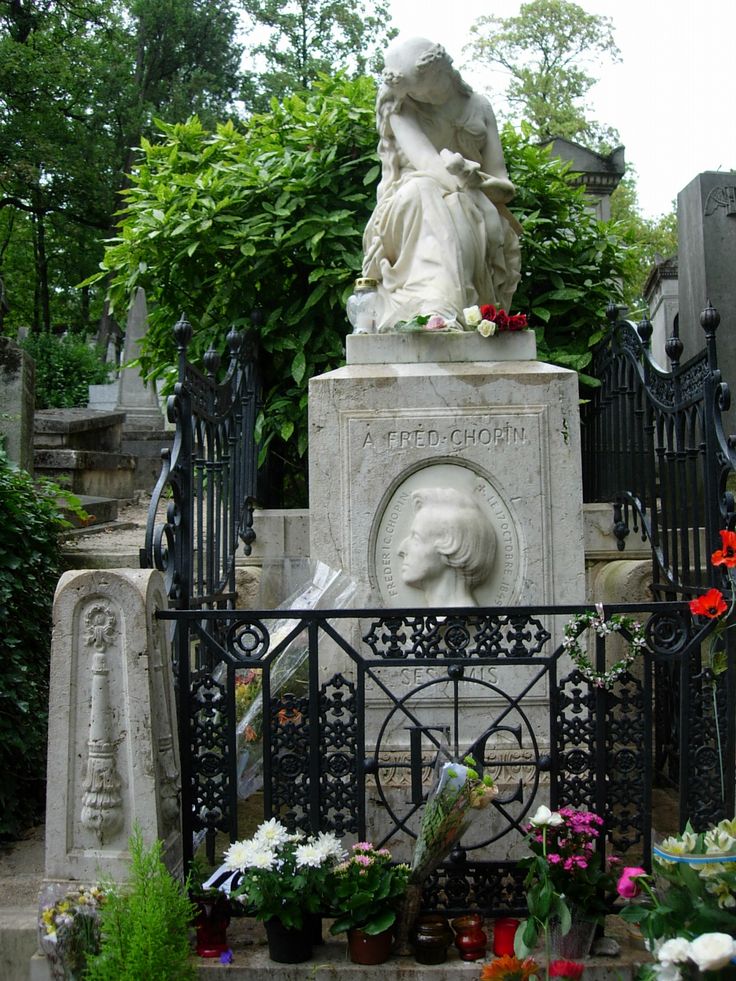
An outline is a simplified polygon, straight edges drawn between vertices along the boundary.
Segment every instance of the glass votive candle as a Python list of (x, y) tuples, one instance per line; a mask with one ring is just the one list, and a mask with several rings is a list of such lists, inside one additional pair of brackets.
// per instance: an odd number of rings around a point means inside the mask
[(514, 955), (514, 938), (520, 922), (517, 918), (506, 917), (506, 918), (495, 919), (493, 931), (493, 951), (496, 956)]

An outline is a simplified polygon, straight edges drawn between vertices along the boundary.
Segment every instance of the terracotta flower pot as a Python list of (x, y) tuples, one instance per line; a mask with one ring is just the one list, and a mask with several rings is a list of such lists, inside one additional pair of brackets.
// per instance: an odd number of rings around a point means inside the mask
[(347, 933), (350, 958), (352, 962), (365, 965), (373, 965), (382, 963), (389, 959), (391, 951), (393, 932), (390, 928), (378, 934), (371, 935), (358, 928), (351, 928)]

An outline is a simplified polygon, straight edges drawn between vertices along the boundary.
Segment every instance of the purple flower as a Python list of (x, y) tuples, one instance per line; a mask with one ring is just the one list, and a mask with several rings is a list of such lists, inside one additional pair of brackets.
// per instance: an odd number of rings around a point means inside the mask
[(232, 950), (228, 948), (220, 954), (219, 961), (224, 965), (230, 965), (233, 961), (233, 954)]

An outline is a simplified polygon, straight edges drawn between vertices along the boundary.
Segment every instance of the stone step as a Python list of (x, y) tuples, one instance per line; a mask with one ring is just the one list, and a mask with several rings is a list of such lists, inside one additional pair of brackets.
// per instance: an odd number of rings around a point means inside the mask
[(0, 908), (0, 977), (5, 981), (29, 981), (31, 959), (38, 946), (37, 931), (37, 905), (29, 906)]
[(88, 515), (88, 519), (83, 522), (71, 511), (65, 506), (62, 498), (61, 505), (64, 516), (74, 527), (83, 531), (111, 523), (116, 521), (118, 517), (119, 505), (118, 499), (88, 495), (79, 495), (78, 499), (81, 507)]
[[(353, 978), (357, 981), (402, 981), (458, 981), (478, 978), (483, 965), (494, 959), (490, 950), (485, 959), (472, 962), (463, 962), (454, 947), (449, 948), (447, 961), (440, 965), (425, 965), (417, 963), (412, 956), (404, 957), (393, 956), (384, 964), (373, 966), (354, 964), (348, 958), (346, 940), (342, 937), (331, 937), (325, 932), (326, 943), (315, 947), (311, 961), (298, 964), (279, 964), (270, 959), (263, 926), (249, 918), (239, 918), (232, 921), (227, 933), (234, 959), (229, 965), (222, 964), (219, 959), (194, 958), (199, 981), (215, 981), (218, 976), (227, 976), (228, 981), (302, 981), (306, 976), (315, 981), (332, 981), (336, 978)], [(585, 981), (632, 981), (642, 963), (647, 963), (650, 959), (640, 943), (632, 939), (626, 926), (616, 918), (608, 917), (607, 934), (616, 936), (621, 945), (621, 954), (616, 957), (590, 957), (585, 959)], [(45, 957), (37, 953), (32, 959), (30, 974), (17, 974), (18, 981), (51, 981)], [(16, 981), (16, 975), (8, 975), (8, 981)], [(536, 962), (542, 966), (543, 958), (538, 957)]]
[(58, 482), (63, 482), (74, 494), (125, 499), (133, 498), (134, 493), (135, 458), (119, 453), (72, 449), (36, 449), (34, 453), (34, 469), (37, 476), (46, 476)]

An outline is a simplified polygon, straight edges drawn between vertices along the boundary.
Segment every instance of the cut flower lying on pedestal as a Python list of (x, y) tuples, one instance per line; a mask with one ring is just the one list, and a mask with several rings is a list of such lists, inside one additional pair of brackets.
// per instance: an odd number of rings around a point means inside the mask
[(491, 304), (486, 304), (481, 306), (476, 305), (463, 310), (463, 318), (468, 329), (475, 329), (484, 337), (490, 337), (502, 332), (514, 332), (527, 329), (528, 323), (526, 315), (521, 312), (513, 315), (507, 314), (505, 310), (497, 308)]

